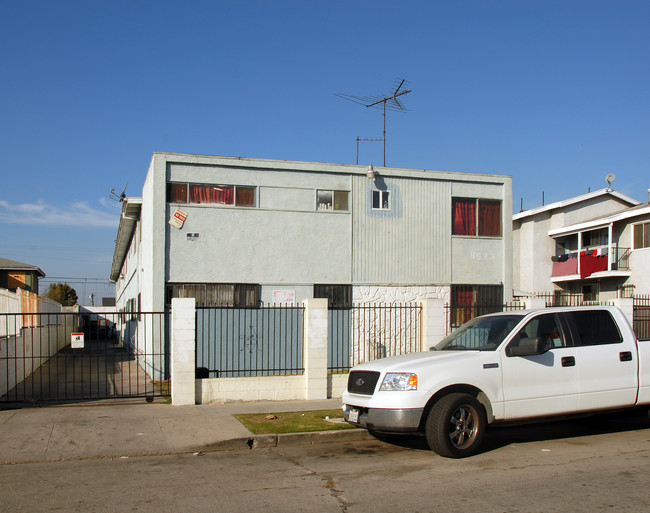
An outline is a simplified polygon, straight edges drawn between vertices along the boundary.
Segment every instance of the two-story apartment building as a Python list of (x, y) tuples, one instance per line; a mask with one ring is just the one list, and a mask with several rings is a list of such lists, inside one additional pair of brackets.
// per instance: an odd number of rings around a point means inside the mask
[(650, 262), (650, 206), (607, 188), (513, 215), (513, 261), (515, 290), (522, 295), (560, 291), (575, 294), (581, 294), (584, 300), (591, 301), (606, 300), (627, 295), (650, 293), (650, 281), (647, 276)]
[(325, 297), (342, 306), (354, 302), (394, 302), (436, 297), (460, 306), (487, 302), (500, 303), (513, 295), (512, 268), (511, 180), (509, 176), (334, 164), (165, 153), (153, 154), (140, 198), (124, 198), (110, 278), (116, 283), (116, 308), (159, 312), (175, 297), (196, 297), (198, 305), (258, 306), (262, 303), (298, 304), (306, 298)]
[(14, 292), (19, 288), (38, 295), (39, 291), (39, 286), (38, 282), (39, 278), (45, 277), (45, 273), (37, 266), (2, 258), (0, 258), (0, 288), (4, 288)]

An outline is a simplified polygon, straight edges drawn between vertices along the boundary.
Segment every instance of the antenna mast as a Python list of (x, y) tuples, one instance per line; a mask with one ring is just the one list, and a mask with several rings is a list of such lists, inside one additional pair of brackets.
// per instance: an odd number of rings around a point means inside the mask
[(127, 183), (124, 188), (120, 195), (117, 195), (114, 188), (111, 188), (111, 190), (109, 196), (112, 199), (119, 202), (123, 202), (126, 197), (126, 188), (128, 187), (128, 183)]
[[(335, 95), (348, 100), (363, 105), (368, 108), (381, 106), (383, 109), (383, 138), (378, 140), (383, 142), (383, 165), (386, 166), (386, 112), (387, 108), (394, 111), (407, 111), (398, 98), (413, 91), (409, 89), (401, 89), (405, 83), (405, 79), (401, 79), (399, 83), (395, 88), (392, 94), (382, 97), (362, 97), (340, 94)], [(376, 140), (378, 139), (359, 139), (357, 136), (357, 164), (358, 162), (358, 144), (359, 140)]]
[[(378, 142), (385, 141), (385, 139), (362, 138), (361, 138), (357, 136), (356, 139), (356, 163), (358, 166), (359, 154), (359, 143), (360, 141), (367, 142)], [(385, 151), (384, 153), (384, 167), (385, 165)]]

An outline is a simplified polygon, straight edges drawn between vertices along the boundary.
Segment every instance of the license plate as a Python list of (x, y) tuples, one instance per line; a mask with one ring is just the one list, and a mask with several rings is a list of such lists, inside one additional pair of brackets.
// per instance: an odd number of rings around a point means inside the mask
[(349, 419), (348, 417), (349, 422), (357, 423), (359, 418), (359, 410), (354, 409), (350, 409), (349, 414)]

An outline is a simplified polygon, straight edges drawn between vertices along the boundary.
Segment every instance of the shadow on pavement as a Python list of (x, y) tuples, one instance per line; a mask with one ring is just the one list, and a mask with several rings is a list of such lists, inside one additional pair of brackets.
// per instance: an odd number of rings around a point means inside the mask
[[(567, 439), (650, 428), (650, 417), (648, 407), (628, 410), (595, 414), (586, 416), (513, 424), (503, 424), (489, 427), (481, 448), (478, 454), (490, 452), (515, 443), (527, 443), (561, 439)], [(430, 450), (424, 436), (418, 435), (389, 435), (372, 433), (377, 440), (394, 446), (416, 450)]]
[(526, 443), (562, 439), (570, 439), (612, 433), (631, 431), (650, 428), (650, 419), (647, 407), (628, 410), (593, 414), (593, 415), (559, 419), (533, 423), (502, 425), (491, 428), (487, 432), (480, 452), (485, 453), (516, 443)]

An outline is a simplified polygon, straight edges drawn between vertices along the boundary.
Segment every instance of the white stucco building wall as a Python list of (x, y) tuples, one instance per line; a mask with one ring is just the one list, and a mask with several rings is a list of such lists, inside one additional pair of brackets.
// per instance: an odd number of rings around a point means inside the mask
[[(593, 192), (513, 215), (513, 265), (515, 290), (521, 295), (559, 291), (584, 294), (590, 290), (589, 299), (593, 299), (597, 295), (599, 300), (611, 300), (630, 291), (639, 294), (649, 294), (647, 275), (648, 263), (646, 259), (647, 248), (635, 247), (632, 225), (645, 222), (649, 217), (650, 210), (648, 206), (610, 189), (602, 189)], [(577, 270), (573, 273), (553, 275), (553, 258), (565, 253), (576, 253), (587, 250), (608, 256), (609, 261), (605, 269), (585, 275)], [(623, 292), (626, 287), (629, 291)]]
[[(376, 177), (368, 180), (365, 166), (159, 153), (154, 153), (145, 180), (141, 198), (126, 198), (110, 277), (116, 281), (117, 308), (136, 298), (142, 310), (162, 311), (169, 302), (169, 288), (175, 284), (254, 284), (259, 286), (259, 300), (267, 304), (284, 291), (298, 303), (313, 296), (315, 284), (351, 285), (355, 301), (364, 299), (369, 286), (375, 291), (369, 295), (378, 301), (404, 296), (420, 300), (427, 297), (448, 298), (451, 285), (492, 285), (502, 287), (505, 301), (512, 296), (512, 228), (508, 213), (512, 210), (510, 176), (375, 167)], [(453, 197), (494, 200), (501, 204), (501, 229), (498, 237), (453, 236), (451, 202)], [(227, 186), (255, 188), (254, 206), (168, 201), (169, 184), (200, 184), (212, 187)], [(347, 205), (340, 210), (320, 210), (318, 204), (320, 191), (335, 191), (346, 194)], [(373, 199), (377, 191), (388, 195), (387, 208), (374, 208)], [(186, 218), (180, 229), (168, 223), (178, 208)], [(406, 295), (392, 290), (411, 290)]]

